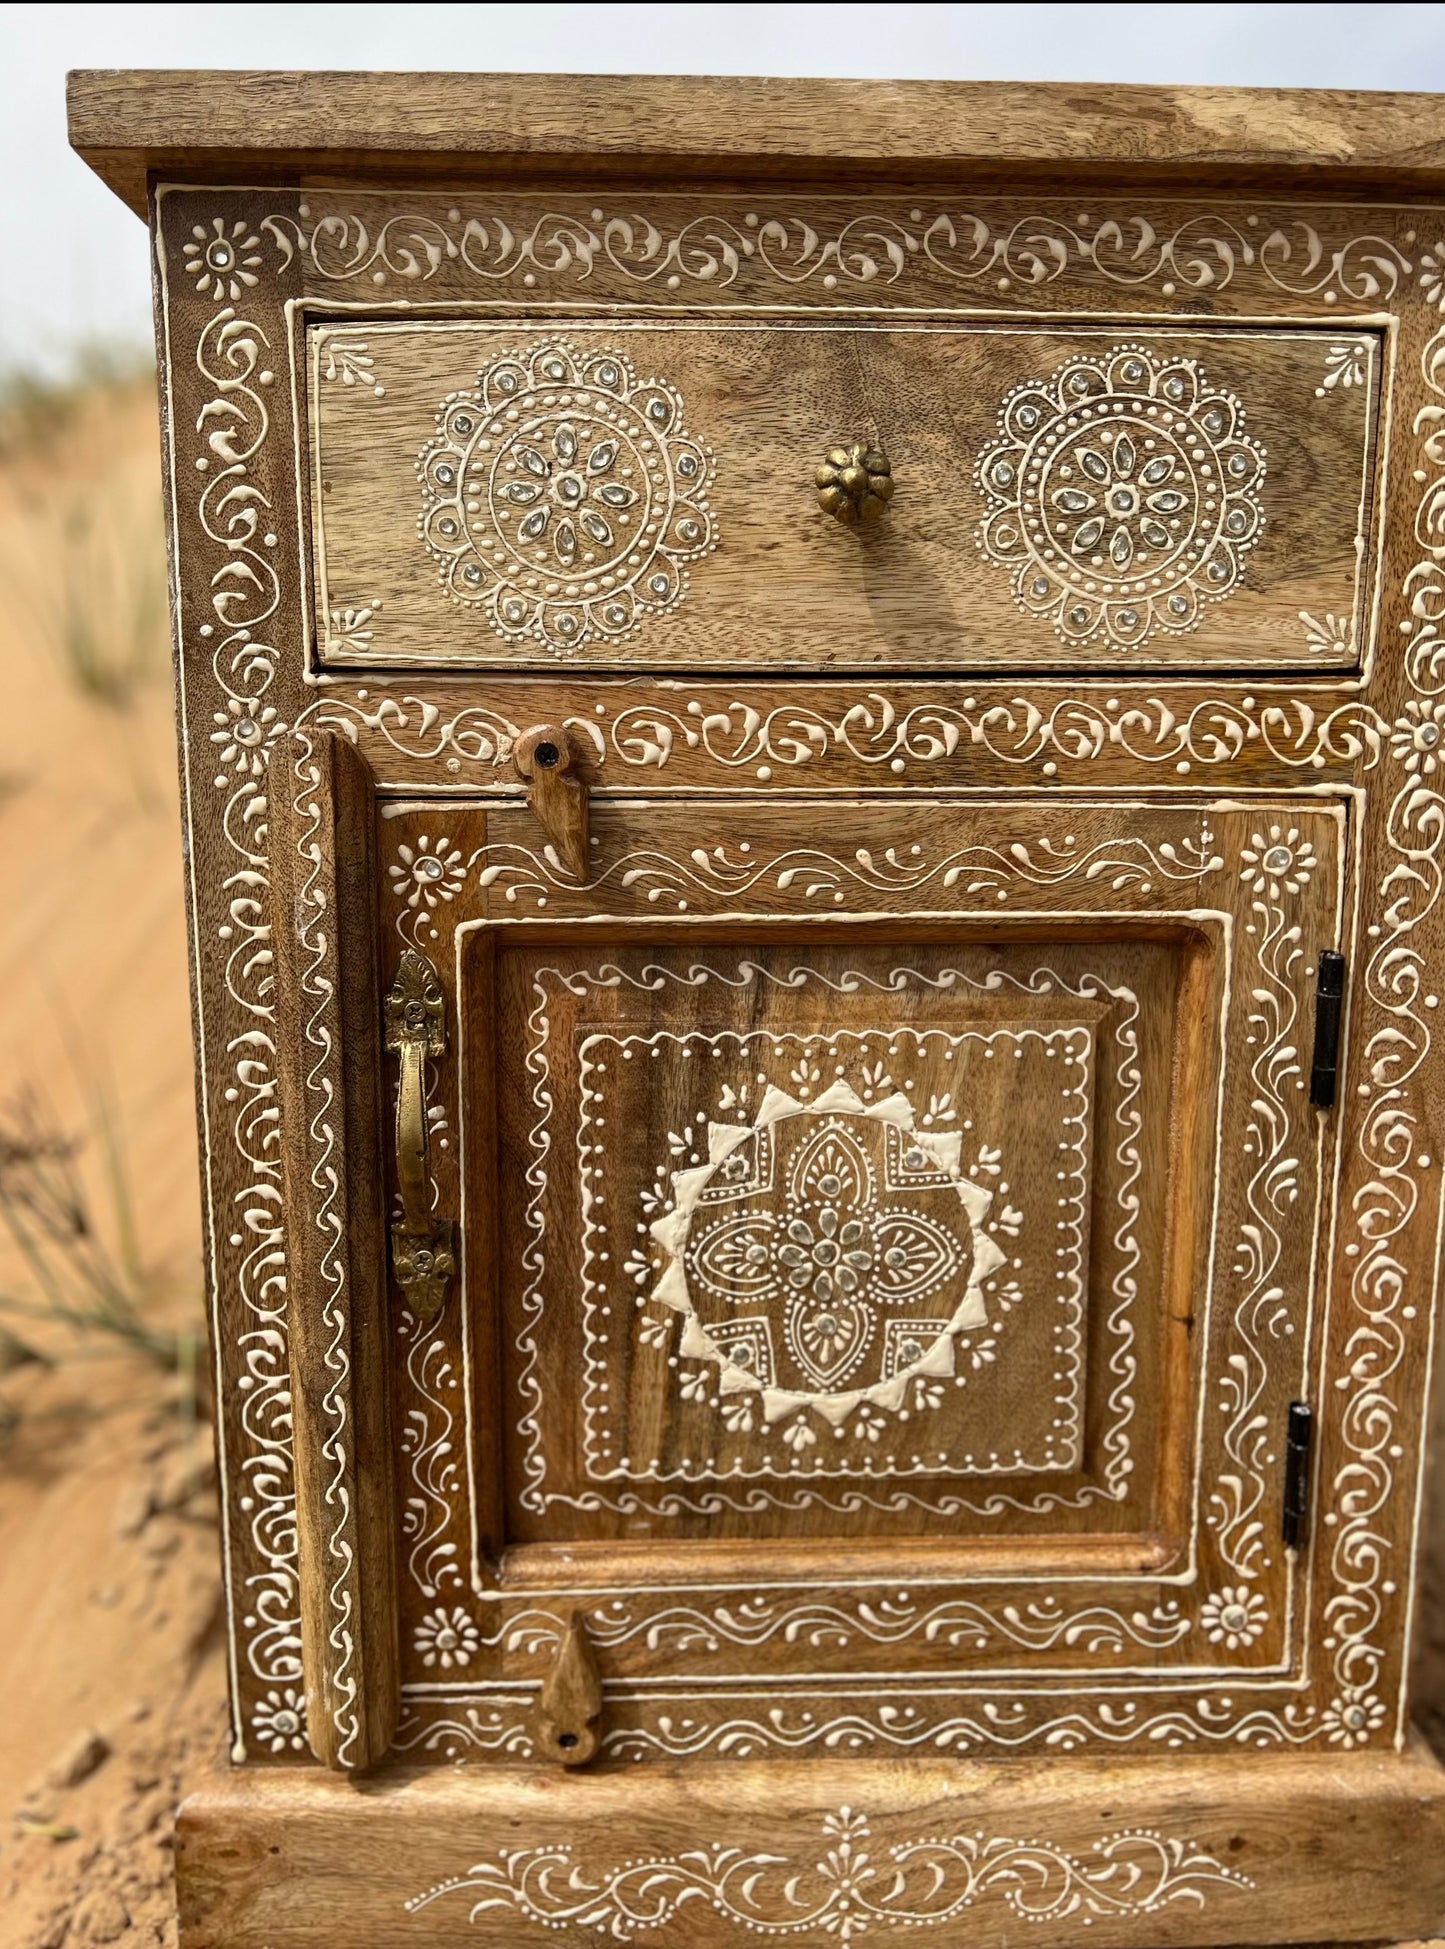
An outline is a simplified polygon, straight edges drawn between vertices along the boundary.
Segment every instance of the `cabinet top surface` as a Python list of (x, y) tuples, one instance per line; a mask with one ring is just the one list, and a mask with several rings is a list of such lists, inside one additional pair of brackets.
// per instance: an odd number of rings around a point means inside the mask
[(144, 214), (148, 178), (203, 182), (333, 178), (396, 182), (510, 174), (690, 179), (789, 178), (858, 186), (935, 178), (1000, 187), (1068, 181), (1333, 192), (1428, 195), (1445, 189), (1445, 123), (1438, 96), (1419, 93), (977, 82), (863, 81), (729, 77), (595, 76), (81, 69), (68, 82), (69, 134), (74, 147), (129, 206)]

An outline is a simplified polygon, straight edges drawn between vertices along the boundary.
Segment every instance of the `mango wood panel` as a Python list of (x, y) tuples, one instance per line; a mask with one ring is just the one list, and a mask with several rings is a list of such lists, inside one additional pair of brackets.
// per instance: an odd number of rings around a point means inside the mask
[(1445, 178), (1436, 99), (1418, 94), (1071, 85), (936, 83), (734, 78), (427, 75), (87, 70), (69, 77), (70, 139), (102, 177), (143, 215), (148, 171), (222, 182), (257, 166), (279, 177), (473, 175), (492, 169), (601, 176), (621, 170), (652, 175), (809, 174), (826, 182), (871, 175), (1097, 180), (1101, 174), (1194, 184), (1225, 181), (1439, 188)]
[(817, 1949), (840, 1942), (931, 1941), (980, 1949), (1026, 1942), (1173, 1946), (1393, 1937), (1438, 1929), (1445, 1896), (1445, 1788), (1436, 1762), (1419, 1752), (1340, 1768), (1287, 1758), (1265, 1768), (1244, 1760), (1059, 1761), (1012, 1768), (936, 1763), (657, 1767), (570, 1778), (502, 1768), (479, 1776), (433, 1771), (383, 1775), (360, 1794), (340, 1781), (293, 1772), (215, 1780), (183, 1806), (176, 1854), (183, 1937), (201, 1949), (309, 1949), (335, 1940), (339, 1921), (355, 1949), (391, 1949), (401, 1939), (435, 1949), (471, 1944), (517, 1949), (569, 1936), (658, 1944), (660, 1949), (731, 1949), (776, 1937)]
[[(644, 328), (561, 319), (545, 334), (505, 325), (314, 327), (309, 348), (318, 652), (322, 665), (578, 666), (980, 670), (1164, 665), (1329, 668), (1359, 661), (1367, 632), (1381, 346), (1377, 333), (1080, 331), (818, 326)], [(813, 476), (827, 453), (858, 438), (889, 456), (894, 495), (884, 518), (845, 529), (819, 506)], [(1333, 617), (1324, 635), (1301, 617)]]

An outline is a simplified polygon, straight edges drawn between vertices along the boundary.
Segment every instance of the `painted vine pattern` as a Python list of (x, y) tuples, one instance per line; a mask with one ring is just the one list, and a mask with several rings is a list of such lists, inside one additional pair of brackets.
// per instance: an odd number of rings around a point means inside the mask
[[(1439, 727), (1445, 670), (1445, 338), (1443, 324), (1420, 349), (1420, 369), (1428, 397), (1413, 418), (1421, 491), (1413, 531), (1421, 552), (1404, 577), (1403, 670), (1413, 696), (1405, 703), (1394, 748), (1397, 781), (1385, 819), (1384, 864), (1361, 984), (1369, 1011), (1357, 1092), (1362, 1111), (1357, 1150), (1366, 1172), (1353, 1197), (1350, 1290), (1353, 1309), (1343, 1350), (1341, 1456), (1327, 1513), (1334, 1589), (1324, 1608), (1335, 1680), (1352, 1721), (1364, 1733), (1385, 1721), (1385, 1706), (1377, 1694), (1390, 1651), (1381, 1628), (1405, 1565), (1388, 1574), (1398, 1547), (1386, 1519), (1396, 1498), (1402, 1407), (1395, 1391), (1407, 1348), (1409, 1324), (1431, 1305), (1428, 1274), (1417, 1294), (1404, 1247), (1421, 1202), (1423, 1174), (1433, 1166), (1424, 1135), (1429, 1126), (1423, 1073), (1431, 1048), (1426, 939), (1441, 898), (1445, 813), (1437, 734), (1421, 742), (1421, 727)], [(1395, 1709), (1395, 1737), (1405, 1737), (1403, 1683)]]
[(314, 1222), (324, 1241), (318, 1265), (320, 1291), (307, 1296), (318, 1312), (327, 1338), (322, 1361), (326, 1380), (316, 1408), (321, 1426), (320, 1453), (328, 1472), (324, 1493), (326, 1516), (319, 1543), (325, 1554), (326, 1634), (330, 1655), (323, 1674), (308, 1674), (308, 1694), (324, 1699), (338, 1736), (336, 1765), (349, 1768), (361, 1731), (355, 1636), (362, 1604), (356, 1515), (349, 1486), (355, 1418), (351, 1403), (352, 1375), (348, 1347), (350, 1300), (347, 1283), (344, 1216), (337, 1197), (345, 1167), (335, 1123), (340, 1067), (339, 979), (334, 958), (336, 920), (327, 903), (321, 840), (320, 774), (310, 736), (304, 728), (297, 733), (291, 776), (298, 850), (304, 863), (304, 876), (296, 903), (295, 926), (304, 962), (298, 977), (303, 1000), (302, 1055), (309, 1148), (309, 1177), (316, 1194)]
[[(1145, 767), (1168, 766), (1182, 784), (1194, 769), (1235, 765), (1256, 745), (1288, 772), (1377, 767), (1387, 746), (1416, 745), (1420, 725), (1407, 714), (1392, 724), (1366, 703), (1353, 700), (1322, 710), (1305, 698), (1180, 698), (1126, 691), (1114, 699), (1064, 696), (1045, 707), (1029, 696), (906, 703), (872, 689), (836, 716), (798, 702), (764, 709), (750, 702), (645, 703), (566, 720), (588, 743), (600, 773), (610, 764), (643, 771), (661, 770), (694, 751), (725, 773), (748, 770), (765, 783), (835, 759), (903, 775), (911, 764), (948, 765), (950, 779), (975, 748), (1002, 765), (1034, 768), (1049, 779), (1064, 765), (1086, 765), (1116, 757)], [(382, 697), (364, 689), (351, 696), (331, 690), (314, 706), (319, 722), (360, 741), (364, 736), (410, 760), (443, 765), (451, 779), (498, 773), (507, 784), (513, 747), (523, 728), (489, 705), (464, 705), (450, 714), (426, 696)]]
[[(275, 1053), (264, 748), (287, 728), (267, 700), (279, 662), (270, 638), (282, 604), (270, 500), (254, 476), (272, 426), (263, 390), (272, 382), (265, 331), (224, 305), (204, 324), (195, 346), (194, 363), (209, 393), (196, 416), (199, 528), (210, 548), (209, 615), (195, 631), (211, 665), (216, 790), (225, 795), (218, 822), (222, 854), (219, 891), (225, 917), (215, 928), (224, 956), (223, 984), (234, 1010), (224, 1032), (231, 1142), (240, 1172), (223, 1249), (214, 1235), (224, 1221), (213, 1220), (213, 1279), (218, 1301), (233, 1294), (228, 1310), (241, 1322), (237, 1340), (240, 1453), (235, 1514), (247, 1519), (253, 1566), (228, 1596), (233, 1609), (233, 1694), (239, 1694), (237, 1658), (269, 1697), (295, 1700), (302, 1675), (286, 1309), (286, 1265)], [(235, 1758), (247, 1753), (241, 1699), (233, 1695)], [(217, 1390), (224, 1401), (227, 1375), (219, 1373)]]
[(1243, 851), (1241, 878), (1250, 892), (1256, 975), (1247, 1020), (1253, 1054), (1243, 1152), (1250, 1164), (1246, 1196), (1250, 1215), (1237, 1242), (1233, 1275), (1242, 1289), (1233, 1311), (1234, 1340), (1218, 1387), (1227, 1420), (1223, 1438), (1226, 1463), (1210, 1493), (1207, 1516), (1227, 1568), (1243, 1579), (1253, 1579), (1271, 1564), (1270, 1540), (1261, 1516), (1268, 1492), (1268, 1471), (1276, 1436), (1266, 1405), (1272, 1352), (1295, 1333), (1289, 1285), (1280, 1278), (1285, 1243), (1280, 1227), (1299, 1196), (1304, 1133), (1296, 1125), (1305, 1082), (1301, 1057), (1299, 972), (1306, 955), (1300, 926), (1291, 920), (1290, 903), (1309, 882), (1319, 864), (1310, 841), (1274, 824)]
[[(1102, 280), (1117, 290), (1154, 290), (1163, 297), (1219, 292), (1250, 277), (1291, 296), (1378, 305), (1396, 298), (1414, 275), (1428, 297), (1440, 283), (1428, 252), (1413, 260), (1414, 230), (1400, 244), (1375, 230), (1334, 241), (1307, 219), (1197, 214), (1171, 227), (1143, 213), (1066, 222), (1054, 214), (906, 209), (877, 205), (845, 222), (823, 206), (807, 214), (756, 209), (738, 219), (719, 210), (677, 222), (636, 213), (467, 210), (443, 197), (411, 212), (369, 218), (354, 196), (350, 206), (316, 210), (306, 198), (199, 252), (189, 267), (201, 296), (239, 298), (230, 270), (238, 249), (257, 268), (240, 274), (252, 286), (268, 252), (275, 271), (297, 269), (328, 283), (357, 283), (375, 297), (433, 282), (520, 286), (527, 295), (611, 280), (613, 289), (712, 295), (739, 285), (848, 294), (921, 282), (1018, 302), (1062, 282)], [(208, 260), (217, 247), (228, 259), (219, 268)]]
[(740, 1931), (765, 1938), (820, 1931), (844, 1945), (870, 1932), (944, 1928), (989, 1896), (1028, 1922), (1147, 1916), (1182, 1898), (1201, 1906), (1215, 1890), (1250, 1890), (1255, 1883), (1195, 1843), (1141, 1828), (1104, 1836), (1093, 1843), (1091, 1859), (1052, 1843), (993, 1835), (985, 1830), (924, 1836), (884, 1845), (875, 1839), (870, 1818), (846, 1806), (824, 1816), (819, 1854), (804, 1858), (716, 1843), (673, 1856), (645, 1856), (600, 1869), (583, 1864), (572, 1843), (501, 1849), (496, 1860), (483, 1861), (406, 1901), (412, 1915), (454, 1895), (464, 1898), (469, 1923), (497, 1909), (552, 1928), (593, 1930), (622, 1943), (708, 1909)]

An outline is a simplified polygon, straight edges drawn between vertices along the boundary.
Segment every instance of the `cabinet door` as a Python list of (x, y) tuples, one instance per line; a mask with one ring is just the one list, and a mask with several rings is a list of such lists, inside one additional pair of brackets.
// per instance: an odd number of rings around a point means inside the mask
[(528, 811), (461, 801), (382, 804), (374, 827), (382, 996), (424, 993), (439, 1035), (416, 1064), (391, 1045), (389, 1086), (426, 1124), (424, 1274), (406, 1237), (417, 1194), (387, 1165), (393, 1226), (392, 1359), (402, 1751), (420, 1759), (519, 1757), (548, 1749), (535, 1699), (580, 1629), (602, 1680), (601, 1749), (610, 1756), (1068, 1744), (1071, 1710), (1085, 1696), (1130, 1738), (1193, 1694), (1202, 1713), (1250, 1688), (1286, 1701), (1303, 1668), (1299, 1558), (1281, 1539), (1288, 1409), (1312, 1389), (1317, 1265), (1332, 1139), (1307, 1090), (1316, 960), (1339, 940), (1348, 831), (1339, 807), (1196, 802), (1079, 804), (1015, 796), (993, 803), (593, 802), (588, 879), (567, 872)]

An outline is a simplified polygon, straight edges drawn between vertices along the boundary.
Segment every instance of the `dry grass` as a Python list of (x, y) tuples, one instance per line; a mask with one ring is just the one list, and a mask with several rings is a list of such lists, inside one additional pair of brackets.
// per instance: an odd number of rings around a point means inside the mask
[(29, 612), (31, 642), (54, 662), (83, 697), (117, 713), (133, 711), (144, 689), (166, 673), (169, 663), (166, 575), (156, 503), (138, 502), (122, 482), (62, 486), (28, 496), (23, 545), (8, 550), (7, 579)]
[[(72, 389), (0, 382), (0, 568), (10, 600), (1, 605), (0, 832), (11, 879), (0, 919), (0, 1423), (13, 1423), (0, 1454), (0, 1941), (17, 1949), (83, 1949), (120, 1939), (144, 1949), (175, 1949), (169, 1831), (186, 1769), (205, 1765), (224, 1724), (216, 1540), (196, 1360), (200, 1323), (199, 1226), (181, 870), (165, 628), (163, 549), (153, 385), (122, 372), (123, 383)], [(106, 1759), (77, 1787), (57, 1787), (75, 1742), (100, 1734)]]
[[(118, 1025), (102, 1004), (125, 952), (114, 931), (125, 905), (106, 901), (107, 885), (124, 859), (132, 909), (135, 886), (158, 887), (148, 862), (171, 866), (173, 828), (143, 833), (132, 817), (165, 809), (166, 674), (169, 652), (159, 481), (151, 445), (153, 374), (134, 355), (90, 354), (77, 363), (81, 378), (56, 383), (0, 373), (0, 564), (14, 599), (0, 625), (0, 660), (13, 706), (0, 749), (0, 818), (10, 856), (28, 862), (8, 955), (0, 940), (0, 977), (29, 1026), (0, 1046), (0, 1325), (9, 1337), (0, 1368), (0, 1434), (12, 1430), (34, 1381), (22, 1358), (35, 1350), (63, 1366), (113, 1350), (183, 1377), (182, 1391), (194, 1406), (201, 1307), (189, 1250), (186, 1281), (163, 1272), (176, 1262), (174, 1226), (156, 1243), (153, 1200), (138, 1210), (127, 1125), (144, 1130), (141, 1182), (152, 1177), (158, 1115), (169, 1143), (190, 1146), (189, 1108), (181, 1097), (135, 1102), (136, 1075), (159, 1072), (158, 1054), (177, 1030), (174, 1007), (130, 1003), (125, 1020), (127, 1122), (118, 1117), (107, 1069), (85, 1052), (77, 1020), (97, 1046), (113, 1045)], [(166, 869), (160, 883), (178, 920), (179, 874)], [(186, 1210), (179, 1229), (193, 1233), (193, 1210)]]
[[(101, 386), (0, 376), (0, 477), (7, 490), (9, 519), (0, 524), (0, 560), (24, 655), (50, 666), (74, 695), (124, 732), (146, 701), (160, 691), (169, 667), (168, 595), (159, 491), (155, 469), (135, 448), (135, 431), (154, 395), (154, 375), (115, 355), (96, 355), (85, 366), (107, 376)], [(122, 734), (114, 745), (143, 809), (159, 810), (164, 793), (135, 740)]]
[(44, 513), (55, 529), (57, 545), (47, 552), (63, 561), (64, 573), (30, 589), (41, 638), (83, 695), (113, 711), (133, 710), (142, 689), (168, 668), (167, 605), (164, 560), (154, 545), (154, 510), (136, 507), (130, 497), (115, 489), (99, 495), (89, 488), (68, 493)]
[(79, 1165), (80, 1141), (59, 1131), (33, 1095), (23, 1095), (0, 1110), (0, 1223), (26, 1276), (22, 1291), (0, 1291), (0, 1445), (32, 1419), (25, 1368), (66, 1366), (108, 1354), (133, 1354), (177, 1380), (176, 1397), (185, 1448), (191, 1452), (206, 1408), (201, 1353), (204, 1326), (198, 1294), (183, 1295), (183, 1326), (160, 1324), (176, 1307), (175, 1283), (147, 1259), (138, 1235), (124, 1137), (105, 1096), (97, 1097), (96, 1134), (108, 1209), (97, 1212)]

